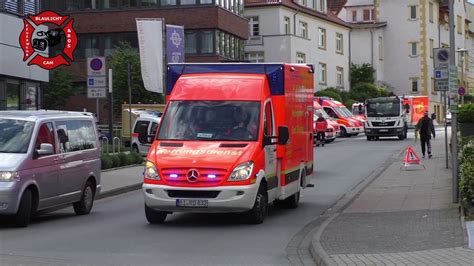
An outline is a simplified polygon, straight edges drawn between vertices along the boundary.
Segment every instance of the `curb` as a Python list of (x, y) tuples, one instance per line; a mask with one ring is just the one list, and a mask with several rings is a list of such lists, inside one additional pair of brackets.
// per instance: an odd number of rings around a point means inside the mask
[(105, 198), (114, 196), (122, 194), (136, 190), (138, 190), (142, 187), (143, 183), (144, 182), (139, 182), (141, 183), (138, 183), (115, 189), (110, 190), (102, 193), (102, 192), (98, 195), (96, 196), (96, 200), (104, 199)]
[(335, 264), (331, 261), (330, 257), (322, 247), (320, 240), (322, 234), (326, 228), (336, 217), (340, 215), (341, 211), (347, 208), (354, 200), (392, 164), (399, 160), (399, 158), (405, 151), (407, 147), (401, 149), (396, 151), (380, 166), (373, 171), (353, 188), (342, 196), (334, 205), (334, 206), (328, 209), (319, 217), (316, 220), (327, 217), (321, 224), (314, 235), (309, 247), (310, 253), (317, 265), (330, 265)]
[(105, 169), (101, 169), (101, 173), (114, 171), (116, 170), (120, 170), (130, 168), (141, 166), (144, 166), (144, 164), (133, 164), (131, 165), (124, 166), (113, 168)]

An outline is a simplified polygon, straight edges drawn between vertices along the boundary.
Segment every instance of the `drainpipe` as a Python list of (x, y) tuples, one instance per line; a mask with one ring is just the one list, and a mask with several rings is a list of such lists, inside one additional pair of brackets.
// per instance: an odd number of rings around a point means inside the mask
[(348, 70), (349, 74), (348, 76), (349, 80), (349, 92), (351, 89), (351, 81), (350, 83), (351, 77), (351, 68), (352, 64), (351, 57), (351, 35), (352, 29), (350, 29), (349, 32), (349, 36), (348, 41), (349, 51), (348, 55), (349, 59), (349, 66)]
[(373, 29), (370, 30), (371, 38), (371, 64), (373, 68), (374, 66), (374, 58), (373, 60), (374, 54), (374, 50), (373, 52), (374, 47), (373, 40)]
[(299, 12), (297, 9), (296, 12), (294, 14), (294, 20), (293, 18), (294, 24), (294, 33), (292, 33), (296, 36), (297, 35), (296, 32), (296, 23), (297, 25), (296, 20), (296, 16)]

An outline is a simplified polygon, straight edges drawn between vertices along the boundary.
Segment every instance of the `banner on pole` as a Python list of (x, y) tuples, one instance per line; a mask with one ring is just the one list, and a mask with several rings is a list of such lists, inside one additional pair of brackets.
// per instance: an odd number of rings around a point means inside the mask
[(137, 18), (136, 20), (138, 37), (142, 77), (145, 89), (152, 92), (163, 93), (163, 20), (159, 18), (151, 19), (147, 19)]
[(170, 25), (166, 25), (166, 55), (167, 63), (184, 63), (184, 27), (182, 26)]

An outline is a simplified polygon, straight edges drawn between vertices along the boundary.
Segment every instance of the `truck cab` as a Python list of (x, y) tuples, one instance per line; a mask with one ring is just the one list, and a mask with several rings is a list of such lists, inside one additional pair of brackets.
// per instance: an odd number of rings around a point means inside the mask
[(313, 143), (312, 119), (313, 67), (305, 65), (267, 64), (170, 64), (168, 68), (167, 105), (155, 139), (148, 154), (144, 176), (143, 192), (145, 199), (145, 214), (149, 223), (163, 223), (167, 215), (174, 212), (239, 212), (252, 223), (262, 223), (265, 217), (270, 203), (296, 209), (299, 202), (300, 190), (308, 185), (313, 171)]
[(366, 100), (366, 116), (367, 120), (365, 124), (365, 133), (368, 141), (381, 137), (397, 136), (401, 140), (405, 139), (407, 135), (409, 115), (403, 104), (403, 100), (396, 96), (392, 97), (380, 97)]

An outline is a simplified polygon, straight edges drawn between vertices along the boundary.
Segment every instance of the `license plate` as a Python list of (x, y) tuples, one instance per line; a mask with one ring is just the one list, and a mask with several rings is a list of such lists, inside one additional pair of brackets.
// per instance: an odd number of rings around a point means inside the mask
[(176, 206), (179, 207), (201, 208), (207, 208), (208, 206), (208, 200), (194, 199), (176, 199)]
[(381, 129), (378, 131), (383, 132), (388, 132), (390, 130), (386, 129)]

